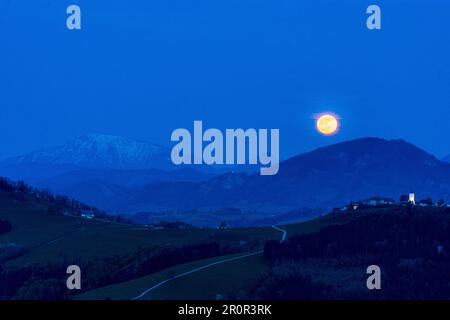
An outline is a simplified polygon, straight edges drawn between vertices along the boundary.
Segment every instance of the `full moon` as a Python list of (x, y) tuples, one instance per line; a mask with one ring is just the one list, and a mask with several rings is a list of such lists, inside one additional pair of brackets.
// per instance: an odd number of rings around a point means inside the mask
[(337, 131), (338, 127), (338, 121), (336, 117), (330, 114), (325, 114), (321, 116), (320, 116), (317, 121), (317, 130), (321, 133), (325, 135), (331, 135), (335, 133)]

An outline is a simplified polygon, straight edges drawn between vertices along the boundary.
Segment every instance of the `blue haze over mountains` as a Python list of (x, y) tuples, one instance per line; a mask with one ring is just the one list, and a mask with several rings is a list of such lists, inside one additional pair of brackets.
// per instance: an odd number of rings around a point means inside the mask
[[(247, 216), (246, 225), (263, 223), (270, 216), (275, 222), (307, 219), (353, 200), (360, 200), (373, 196), (385, 196), (397, 199), (402, 194), (414, 191), (419, 199), (427, 197), (450, 199), (450, 164), (440, 160), (404, 140), (387, 140), (376, 138), (362, 138), (332, 145), (314, 150), (283, 161), (276, 176), (264, 176), (244, 170), (244, 172), (224, 172), (206, 166), (194, 167), (176, 167), (170, 161), (170, 149), (143, 141), (105, 135), (84, 135), (64, 145), (8, 159), (0, 163), (0, 175), (15, 179), (22, 179), (36, 187), (47, 188), (58, 194), (64, 194), (111, 212), (156, 216), (169, 212), (174, 215), (161, 215), (168, 220), (173, 219), (206, 225), (215, 225), (222, 219), (235, 219), (238, 215)], [(228, 215), (228, 210), (234, 210), (235, 218)]]
[[(322, 146), (366, 136), (374, 136), (387, 139), (402, 138), (441, 158), (450, 153), (449, 146), (442, 142), (448, 135), (450, 92), (450, 34), (448, 24), (449, 0), (376, 1), (382, 9), (382, 30), (372, 32), (366, 28), (366, 9), (369, 4), (359, 0), (320, 0), (310, 1), (288, 0), (170, 1), (78, 0), (82, 10), (82, 30), (73, 32), (66, 29), (66, 8), (74, 2), (66, 0), (27, 1), (1, 0), (0, 5), (0, 22), (2, 41), (0, 53), (0, 159), (62, 144), (84, 133), (100, 132), (125, 137), (133, 137), (166, 145), (173, 129), (190, 128), (194, 120), (202, 120), (206, 126), (217, 128), (281, 128), (281, 157), (285, 159)], [(314, 114), (330, 110), (341, 116), (341, 129), (338, 135), (325, 138), (314, 132)]]
[[(66, 10), (70, 0), (27, 1), (2, 0), (0, 4), (0, 26), (2, 31), (2, 49), (0, 53), (0, 159), (0, 174), (74, 197), (112, 212), (139, 213), (182, 212), (171, 218), (191, 221), (207, 212), (216, 212), (213, 218), (205, 217), (201, 223), (245, 214), (256, 216), (251, 223), (260, 223), (263, 217), (275, 215), (281, 220), (314, 215), (350, 201), (377, 195), (395, 197), (414, 190), (418, 197), (449, 198), (449, 147), (447, 142), (450, 98), (450, 33), (448, 29), (449, 0), (418, 0), (402, 1), (378, 0), (382, 10), (382, 30), (372, 32), (366, 28), (367, 4), (358, 0), (272, 1), (158, 1), (134, 0), (133, 5), (123, 0), (81, 0), (83, 26), (79, 33), (68, 31), (65, 24)], [(172, 130), (191, 127), (194, 120), (202, 120), (208, 128), (280, 128), (281, 163), (279, 175), (266, 178), (253, 173), (257, 168), (172, 167), (167, 144)], [(330, 137), (319, 135), (314, 129), (314, 116), (324, 111), (335, 112), (340, 118), (340, 133)], [(386, 140), (374, 138), (354, 139), (368, 136), (387, 139), (402, 138), (416, 146), (401, 140)], [(111, 135), (80, 135), (87, 132), (103, 132)], [(38, 149), (44, 150), (13, 158), (9, 157)], [(120, 138), (137, 137), (143, 140)]]

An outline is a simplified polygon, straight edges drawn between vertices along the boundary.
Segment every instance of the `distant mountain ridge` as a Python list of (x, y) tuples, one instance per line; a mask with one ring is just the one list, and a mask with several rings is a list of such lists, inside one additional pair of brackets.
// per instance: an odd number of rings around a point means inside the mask
[(148, 169), (152, 168), (165, 169), (172, 166), (170, 159), (170, 149), (162, 146), (139, 140), (101, 134), (91, 134), (81, 136), (61, 146), (34, 152), (25, 155), (12, 158), (3, 161), (2, 165), (39, 165), (68, 166), (87, 168), (116, 169), (131, 170)]
[[(221, 219), (221, 212), (241, 212), (246, 218), (246, 224), (251, 225), (251, 219), (265, 220), (288, 215), (290, 220), (293, 212), (299, 212), (299, 219), (303, 218), (301, 212), (308, 212), (308, 216), (324, 212), (353, 200), (359, 200), (378, 195), (397, 199), (400, 195), (414, 191), (418, 199), (428, 197), (450, 199), (450, 164), (439, 160), (430, 154), (403, 140), (387, 140), (376, 138), (361, 138), (324, 147), (302, 154), (281, 162), (279, 173), (274, 176), (263, 176), (234, 171), (223, 174), (218, 171), (198, 171), (196, 167), (177, 167), (170, 164), (169, 149), (137, 140), (101, 135), (91, 135), (78, 138), (63, 146), (33, 153), (0, 163), (0, 176), (23, 180), (40, 188), (48, 188), (54, 192), (67, 195), (111, 212), (136, 213), (174, 213), (176, 218), (191, 223), (195, 215), (207, 221), (214, 212), (214, 224)], [(169, 162), (170, 170), (155, 168), (141, 169), (147, 166), (165, 166)]]
[(165, 182), (169, 182), (188, 181), (197, 182), (206, 180), (214, 176), (191, 169), (186, 169), (170, 170), (170, 171), (154, 169), (140, 170), (92, 169), (79, 169), (67, 172), (51, 178), (41, 180), (34, 183), (35, 186), (40, 188), (49, 189), (56, 193), (67, 195), (76, 199), (79, 199), (89, 204), (102, 208), (106, 207), (110, 199), (118, 195), (130, 192), (150, 184)]
[(119, 210), (133, 212), (166, 208), (183, 210), (216, 208), (225, 206), (238, 208), (243, 210), (273, 213), (282, 213), (304, 207), (318, 207), (327, 210), (335, 206), (342, 205), (352, 200), (358, 200), (377, 195), (381, 195), (396, 198), (413, 190), (420, 197), (429, 197), (450, 199), (450, 164), (442, 162), (426, 152), (402, 140), (387, 140), (375, 138), (362, 138), (321, 148), (292, 158), (281, 163), (279, 173), (274, 176), (249, 175), (242, 173), (230, 173), (199, 183), (188, 182), (162, 183), (147, 186), (131, 193), (121, 194), (112, 199), (109, 205)]
[(67, 195), (93, 205), (101, 207), (110, 197), (130, 191), (137, 187), (159, 182), (192, 181), (202, 181), (217, 175), (212, 169), (208, 172), (202, 172), (191, 167), (179, 167), (172, 164), (170, 157), (170, 148), (135, 139), (131, 139), (102, 134), (91, 134), (81, 136), (59, 147), (50, 148), (7, 159), (0, 162), (0, 176), (4, 176), (14, 180), (22, 180), (36, 187), (48, 189), (55, 193)]

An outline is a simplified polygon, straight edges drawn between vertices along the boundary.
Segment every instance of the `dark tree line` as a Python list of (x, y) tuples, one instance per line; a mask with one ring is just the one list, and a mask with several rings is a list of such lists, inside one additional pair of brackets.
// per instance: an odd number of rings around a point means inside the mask
[[(398, 212), (366, 215), (345, 224), (328, 226), (314, 233), (295, 236), (282, 243), (272, 241), (265, 243), (264, 256), (271, 266), (269, 273), (260, 281), (252, 293), (258, 297), (290, 299), (302, 298), (303, 293), (297, 291), (307, 292), (308, 296), (319, 298), (372, 298), (367, 290), (342, 292), (340, 288), (334, 288), (301, 274), (297, 274), (286, 266), (303, 265), (309, 261), (315, 261), (321, 265), (333, 266), (337, 261), (352, 261), (364, 277), (367, 266), (373, 264), (382, 266), (383, 274), (383, 290), (374, 298), (393, 299), (450, 299), (450, 233), (450, 210), (442, 208), (438, 210), (405, 208)], [(363, 281), (360, 288), (365, 289)], [(298, 289), (300, 285), (304, 287), (302, 290)]]
[(162, 248), (157, 250), (143, 249), (133, 254), (112, 256), (87, 261), (80, 258), (69, 262), (65, 257), (56, 263), (45, 265), (34, 265), (11, 270), (0, 270), (0, 296), (9, 297), (13, 299), (70, 299), (73, 292), (67, 291), (65, 282), (67, 278), (66, 269), (68, 265), (73, 264), (79, 265), (83, 273), (82, 283), (84, 292), (105, 286), (129, 280), (167, 269), (173, 266), (193, 261), (237, 252), (238, 249), (227, 246), (221, 247), (218, 243), (212, 242), (180, 247)]
[(450, 259), (450, 213), (445, 216), (430, 214), (422, 214), (408, 213), (406, 208), (402, 214), (375, 214), (364, 216), (354, 221), (341, 225), (326, 226), (316, 233), (294, 236), (284, 243), (273, 241), (268, 242), (265, 247), (264, 254), (267, 259), (272, 262), (287, 260), (294, 261), (303, 260), (309, 258), (333, 258), (345, 255), (374, 255), (385, 260), (394, 259), (404, 259), (420, 257), (425, 258), (441, 258)]

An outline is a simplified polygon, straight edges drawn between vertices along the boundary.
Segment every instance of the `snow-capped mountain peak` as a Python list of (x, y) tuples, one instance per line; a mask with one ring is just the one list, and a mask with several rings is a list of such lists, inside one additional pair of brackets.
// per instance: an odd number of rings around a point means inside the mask
[(170, 151), (168, 148), (140, 140), (102, 134), (92, 134), (88, 135), (83, 135), (61, 146), (53, 148), (41, 150), (7, 160), (8, 164), (35, 164), (58, 165), (71, 165), (79, 167), (109, 169), (136, 169), (159, 168), (166, 168), (170, 165)]

